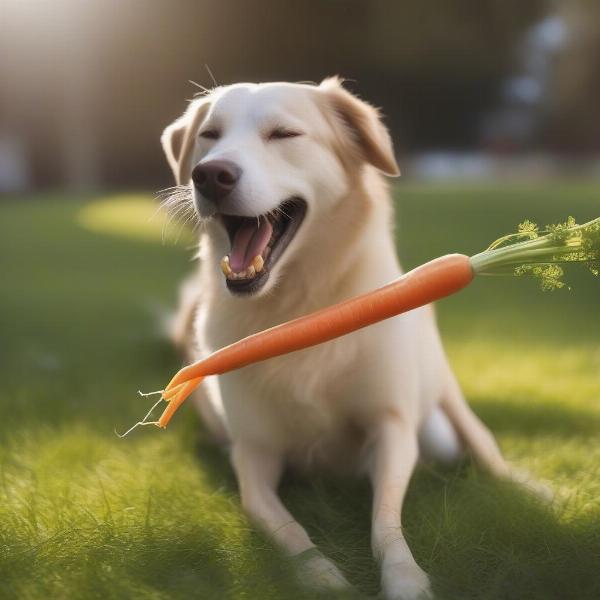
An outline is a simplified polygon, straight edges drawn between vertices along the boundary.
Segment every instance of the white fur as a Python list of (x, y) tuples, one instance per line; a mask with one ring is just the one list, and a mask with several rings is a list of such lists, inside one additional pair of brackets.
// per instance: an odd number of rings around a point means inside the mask
[[(207, 381), (196, 400), (215, 436), (230, 443), (244, 507), (252, 518), (291, 554), (300, 554), (314, 546), (306, 534), (281, 503), (275, 491), (283, 468), (289, 464), (309, 471), (314, 466), (369, 474), (374, 485), (373, 550), (382, 563), (382, 584), (387, 598), (415, 598), (428, 590), (427, 577), (414, 561), (402, 534), (400, 514), (402, 500), (418, 455), (417, 438), (430, 456), (449, 462), (461, 454), (461, 438), (482, 465), (497, 475), (508, 475), (507, 468), (489, 432), (468, 408), (446, 360), (431, 307), (425, 307), (319, 346), (256, 364)], [(184, 116), (166, 130), (162, 141), (180, 185), (188, 185), (191, 169), (199, 160), (226, 159), (240, 165), (244, 173), (225, 212), (256, 216), (271, 210), (291, 196), (301, 196), (308, 204), (308, 215), (261, 291), (253, 297), (236, 297), (227, 290), (218, 262), (229, 250), (229, 241), (218, 221), (209, 219), (202, 230), (200, 272), (194, 277), (196, 304), (195, 311), (192, 358), (198, 358), (253, 333), (386, 284), (401, 275), (392, 228), (392, 203), (380, 170), (397, 173), (390, 139), (375, 110), (343, 89), (338, 80), (331, 79), (318, 86), (295, 84), (243, 84), (221, 88), (192, 104)], [(335, 585), (345, 582), (337, 569), (323, 556), (304, 562), (318, 584)], [(294, 138), (269, 142), (268, 131), (275, 126), (291, 127), (304, 135)], [(195, 194), (199, 215), (210, 215), (217, 209)], [(197, 133), (217, 126), (221, 132), (220, 140), (206, 140)]]

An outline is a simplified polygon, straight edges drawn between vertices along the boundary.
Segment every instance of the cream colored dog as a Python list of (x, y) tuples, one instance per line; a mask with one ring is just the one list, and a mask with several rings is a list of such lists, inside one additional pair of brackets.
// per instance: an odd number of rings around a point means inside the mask
[[(335, 77), (318, 85), (279, 83), (223, 86), (192, 102), (184, 115), (164, 131), (162, 142), (182, 195), (192, 204), (202, 223), (199, 273), (185, 284), (182, 305), (174, 326), (176, 340), (185, 345), (189, 359), (202, 357), (245, 336), (388, 283), (401, 275), (392, 232), (392, 204), (383, 175), (399, 175), (390, 138), (375, 109), (346, 91)], [(229, 444), (244, 509), (289, 555), (302, 555), (299, 562), (314, 582), (331, 586), (348, 585), (337, 567), (317, 551), (307, 533), (281, 503), (276, 489), (286, 465), (307, 469), (318, 467), (368, 473), (373, 484), (372, 548), (382, 567), (382, 585), (386, 598), (412, 599), (429, 593), (428, 577), (415, 561), (402, 533), (401, 504), (420, 453), (448, 462), (458, 458), (464, 445), (483, 468), (500, 477), (512, 476), (491, 434), (467, 405), (446, 358), (431, 308), (425, 307), (328, 343), (207, 380), (195, 401), (214, 436)]]

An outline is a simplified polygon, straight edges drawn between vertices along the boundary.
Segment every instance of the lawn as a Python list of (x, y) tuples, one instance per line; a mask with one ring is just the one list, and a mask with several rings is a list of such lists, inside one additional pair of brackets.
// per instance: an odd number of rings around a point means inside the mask
[[(160, 334), (158, 314), (174, 303), (176, 284), (190, 269), (191, 239), (185, 231), (177, 245), (171, 237), (161, 244), (161, 218), (147, 222), (154, 209), (148, 197), (74, 198), (49, 195), (3, 201), (0, 205), (0, 524), (0, 598), (204, 598), (245, 599), (316, 598), (295, 584), (292, 564), (255, 531), (242, 514), (227, 457), (209, 444), (189, 406), (182, 409), (166, 432), (147, 427), (122, 440), (115, 436), (142, 416), (150, 400), (137, 397), (136, 389), (159, 389), (181, 362)], [(449, 355), (472, 406), (496, 434), (505, 453), (513, 463), (552, 483), (558, 495), (552, 507), (541, 505), (514, 487), (490, 480), (468, 464), (450, 471), (420, 466), (411, 485), (404, 511), (405, 531), (418, 562), (432, 575), (440, 598), (533, 599), (600, 598), (600, 281), (580, 271), (569, 275), (573, 290), (542, 294), (530, 280), (488, 278), (438, 306), (440, 324)], [(419, 186), (400, 184), (396, 190), (401, 255), (406, 268), (451, 250), (474, 253), (527, 217), (547, 223), (572, 214), (583, 220), (600, 214), (597, 184), (554, 183), (545, 185)], [(378, 575), (369, 550), (370, 491), (366, 482), (319, 478), (309, 482), (287, 477), (282, 486), (284, 500), (326, 554), (338, 563), (362, 595), (378, 592)]]

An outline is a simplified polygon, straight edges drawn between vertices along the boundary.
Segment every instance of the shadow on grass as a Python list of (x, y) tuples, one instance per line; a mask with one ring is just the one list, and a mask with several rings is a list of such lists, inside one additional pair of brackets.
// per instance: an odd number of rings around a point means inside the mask
[[(351, 583), (356, 584), (363, 593), (374, 594), (378, 588), (378, 575), (370, 550), (370, 488), (366, 481), (328, 477), (321, 475), (308, 479), (287, 471), (279, 489), (283, 502), (306, 530), (322, 552), (341, 568)], [(238, 487), (226, 450), (211, 443), (202, 431), (196, 446), (199, 465), (211, 487), (237, 495)], [(290, 563), (278, 550), (273, 549), (281, 562)], [(269, 539), (261, 536), (266, 545), (273, 548)]]
[(407, 536), (417, 558), (434, 577), (441, 598), (571, 598), (575, 580), (578, 598), (596, 598), (600, 587), (593, 565), (600, 552), (600, 534), (593, 524), (594, 519), (581, 516), (570, 522), (563, 520), (561, 508), (544, 504), (515, 485), (492, 480), (469, 467), (461, 473), (453, 474), (444, 485), (422, 472), (417, 475), (407, 501), (404, 520), (407, 525)]
[[(492, 479), (477, 471), (473, 465), (466, 463), (449, 472), (420, 465), (413, 478), (403, 512), (405, 533), (416, 559), (432, 576), (438, 598), (516, 598), (563, 599), (571, 596), (573, 578), (577, 580), (578, 599), (597, 598), (600, 591), (600, 580), (596, 575), (595, 562), (600, 553), (600, 536), (595, 517), (579, 515), (576, 520), (563, 520), (561, 507), (545, 504), (516, 485)], [(377, 594), (379, 572), (370, 550), (371, 489), (366, 481), (341, 479), (319, 475), (308, 480), (289, 473), (284, 478), (280, 491), (283, 501), (322, 551), (337, 564), (361, 593), (369, 595)], [(197, 447), (202, 468), (213, 487), (237, 493), (237, 485), (226, 454), (202, 437)]]
[[(0, 594), (4, 597), (65, 597), (65, 590), (76, 589), (80, 598), (125, 598), (142, 597), (218, 599), (239, 597), (254, 598), (278, 598), (278, 592), (285, 590), (286, 596), (306, 600), (312, 596), (293, 586), (291, 566), (282, 559), (255, 534), (250, 534), (243, 549), (237, 547), (228, 552), (217, 528), (213, 530), (190, 523), (182, 523), (176, 531), (154, 528), (129, 530), (126, 535), (119, 535), (108, 527), (102, 527), (95, 530), (70, 530), (52, 538), (41, 546), (5, 561), (0, 568)], [(34, 576), (24, 578), (25, 572)]]

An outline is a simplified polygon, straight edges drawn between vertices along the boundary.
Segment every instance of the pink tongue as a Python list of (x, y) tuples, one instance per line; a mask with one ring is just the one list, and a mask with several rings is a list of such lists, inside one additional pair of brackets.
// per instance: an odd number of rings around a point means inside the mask
[(267, 218), (261, 217), (259, 224), (254, 220), (245, 221), (236, 232), (234, 236), (230, 257), (230, 267), (235, 272), (240, 272), (245, 270), (251, 263), (253, 258), (263, 252), (271, 237), (273, 229), (271, 223)]

